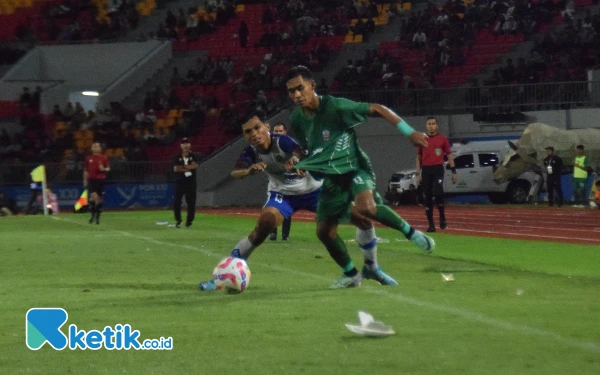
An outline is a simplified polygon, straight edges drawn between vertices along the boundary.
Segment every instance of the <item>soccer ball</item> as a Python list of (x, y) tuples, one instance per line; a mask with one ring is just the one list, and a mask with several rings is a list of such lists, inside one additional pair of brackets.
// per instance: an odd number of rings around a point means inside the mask
[(251, 273), (247, 264), (243, 259), (232, 257), (227, 257), (220, 262), (214, 269), (213, 274), (213, 279), (217, 286), (217, 290), (224, 290), (229, 293), (241, 293), (248, 287), (251, 277)]

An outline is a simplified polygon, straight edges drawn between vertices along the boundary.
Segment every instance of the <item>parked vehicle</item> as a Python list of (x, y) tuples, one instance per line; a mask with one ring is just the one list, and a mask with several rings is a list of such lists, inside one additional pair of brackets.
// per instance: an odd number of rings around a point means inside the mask
[[(450, 166), (446, 163), (445, 167), (444, 190), (447, 196), (473, 194), (487, 194), (492, 203), (504, 203), (508, 202), (517, 204), (526, 203), (528, 195), (536, 177), (534, 172), (526, 172), (514, 180), (498, 185), (493, 179), (493, 172), (506, 155), (510, 148), (507, 141), (477, 141), (460, 145), (453, 145), (452, 149), (457, 173), (457, 184), (452, 183)], [(389, 183), (388, 191), (401, 193), (412, 184), (416, 185), (417, 180), (416, 169), (395, 172)]]

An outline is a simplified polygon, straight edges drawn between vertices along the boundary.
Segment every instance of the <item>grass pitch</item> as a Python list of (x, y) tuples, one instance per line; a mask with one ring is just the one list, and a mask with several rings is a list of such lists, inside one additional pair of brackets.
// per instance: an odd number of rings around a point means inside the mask
[[(341, 273), (315, 237), (315, 223), (293, 222), (290, 242), (268, 242), (256, 250), (249, 263), (253, 276), (248, 290), (240, 295), (199, 292), (196, 283), (209, 277), (215, 264), (254, 226), (254, 219), (200, 214), (190, 230), (156, 226), (155, 222), (171, 219), (171, 212), (137, 212), (133, 213), (104, 213), (101, 226), (87, 224), (87, 215), (63, 215), (56, 219), (38, 216), (0, 219), (0, 247), (2, 258), (0, 269), (0, 373), (5, 374), (27, 373), (46, 374), (211, 374), (215, 373), (276, 374), (600, 374), (600, 248), (592, 246), (433, 234), (438, 246), (434, 256), (426, 256), (394, 231), (378, 228), (377, 235), (390, 241), (379, 245), (379, 259), (384, 269), (401, 283), (396, 289), (365, 281), (360, 289), (331, 290), (327, 287)], [(25, 345), (25, 314), (32, 307), (63, 307), (70, 315), (63, 332), (70, 323), (87, 330), (127, 323), (141, 332), (141, 339), (173, 336), (172, 351), (53, 350), (48, 344), (34, 352)], [(382, 339), (359, 338), (345, 329), (344, 323), (357, 321), (357, 310), (365, 310), (396, 329), (397, 335)], [(355, 264), (363, 266), (358, 246), (348, 243)], [(343, 226), (340, 234), (346, 239), (354, 238), (354, 228)], [(452, 273), (456, 281), (444, 282), (440, 273)]]

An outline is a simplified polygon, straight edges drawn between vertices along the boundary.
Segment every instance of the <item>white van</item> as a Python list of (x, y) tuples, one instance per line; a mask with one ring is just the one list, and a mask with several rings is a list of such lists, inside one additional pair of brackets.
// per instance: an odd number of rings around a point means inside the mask
[[(501, 141), (476, 141), (463, 144), (454, 144), (452, 148), (457, 174), (457, 184), (452, 183), (450, 166), (446, 163), (445, 169), (444, 188), (445, 195), (487, 194), (493, 203), (526, 203), (528, 195), (536, 177), (534, 172), (526, 172), (513, 181), (501, 184), (497, 184), (493, 179), (493, 172), (498, 164), (502, 162), (510, 149), (507, 140)], [(411, 184), (416, 185), (416, 169), (395, 172), (388, 186), (390, 192), (402, 193)]]

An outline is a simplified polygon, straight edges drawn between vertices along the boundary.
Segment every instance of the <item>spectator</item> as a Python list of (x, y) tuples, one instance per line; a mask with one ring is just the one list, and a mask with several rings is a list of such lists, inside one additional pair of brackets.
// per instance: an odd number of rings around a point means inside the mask
[(449, 17), (447, 12), (442, 12), (437, 18), (435, 22), (437, 25), (444, 26), (448, 26), (449, 24)]
[(228, 79), (232, 77), (234, 67), (234, 63), (231, 57), (229, 56), (225, 61), (224, 59), (223, 68), (224, 70)]
[(363, 33), (363, 37), (365, 41), (368, 40), (369, 35), (371, 35), (375, 30), (375, 23), (372, 18), (368, 18), (367, 22), (365, 23), (364, 28), (365, 32)]
[(510, 59), (507, 59), (506, 64), (502, 69), (500, 73), (501, 73), (502, 80), (506, 83), (510, 83), (514, 81), (515, 77), (515, 67), (514, 67), (512, 59), (508, 58)]
[(515, 68), (515, 75), (514, 77), (517, 82), (519, 82), (523, 83), (527, 81), (529, 76), (528, 72), (529, 70), (525, 62), (525, 59), (521, 57), (522, 58), (519, 58), (517, 66)]
[(450, 62), (452, 66), (461, 66), (465, 64), (466, 60), (466, 58), (460, 47), (456, 47), (452, 49)]
[(440, 52), (440, 65), (443, 66), (448, 66), (450, 61), (451, 55), (450, 50), (447, 48), (442, 48), (442, 49)]
[(329, 90), (329, 86), (328, 86), (325, 78), (321, 78), (320, 84), (317, 87), (317, 91), (321, 94), (328, 94)]
[(167, 28), (170, 29), (175, 29), (177, 25), (177, 19), (170, 9), (167, 13), (167, 14), (165, 22)]
[(182, 29), (181, 30), (185, 29), (187, 22), (187, 18), (183, 9), (181, 8), (178, 9), (177, 25), (178, 29)]
[(7, 216), (14, 215), (16, 212), (16, 206), (15, 201), (10, 198), (2, 191), (0, 191), (0, 216)]
[(0, 147), (7, 147), (11, 145), (11, 140), (9, 135), (6, 130), (7, 129), (2, 129), (2, 133), (0, 135)]
[(573, 17), (573, 16), (575, 13), (574, 5), (573, 2), (569, 1), (571, 2), (567, 3), (566, 8), (561, 13), (565, 20), (565, 21), (570, 22)]
[(194, 112), (201, 111), (202, 109), (202, 103), (201, 98), (197, 96), (195, 91), (192, 91), (188, 99), (188, 107), (189, 111)]
[[(51, 189), (47, 188), (46, 190), (47, 200), (48, 213), (51, 215), (55, 215), (59, 213), (59, 208), (57, 196), (55, 193), (53, 193)], [(43, 207), (43, 198), (41, 194), (37, 198), (37, 202), (40, 207)]]
[(227, 75), (221, 64), (217, 63), (216, 65), (215, 63), (215, 68), (212, 75), (211, 82), (214, 85), (220, 85), (226, 82), (227, 80)]
[(40, 86), (36, 86), (36, 89), (32, 96), (31, 103), (34, 109), (35, 108), (38, 112), (40, 107), (42, 89)]
[(318, 46), (316, 51), (317, 57), (322, 65), (324, 65), (329, 61), (330, 57), (330, 50), (326, 43), (322, 41)]
[(54, 108), (52, 114), (55, 120), (59, 121), (63, 119), (63, 115), (60, 109), (59, 105), (54, 105)]
[(64, 121), (65, 120), (70, 121), (74, 112), (74, 108), (72, 103), (71, 102), (67, 102), (67, 103), (64, 110), (62, 112)]
[(229, 134), (238, 134), (239, 130), (237, 124), (238, 119), (236, 107), (234, 102), (230, 101), (229, 105), (221, 111), (220, 119), (220, 125), (226, 129)]
[(75, 106), (75, 108), (71, 121), (73, 129), (77, 130), (82, 125), (86, 118), (86, 114), (85, 111), (82, 106), (78, 101)]
[(32, 104), (32, 96), (29, 91), (29, 87), (24, 87), (21, 95), (19, 101), (21, 107), (26, 108), (31, 106)]
[(248, 39), (249, 31), (246, 21), (242, 21), (238, 30), (238, 36), (240, 41), (240, 45), (242, 48), (246, 48)]
[(506, 20), (502, 26), (502, 32), (505, 34), (516, 34), (517, 32), (517, 24), (513, 17), (511, 16)]
[(412, 47), (414, 48), (418, 48), (426, 46), (427, 38), (423, 30), (419, 29), (414, 35), (412, 41)]
[(167, 31), (163, 25), (162, 23), (159, 23), (156, 34), (157, 38), (161, 39), (169, 37)]
[(180, 106), (181, 105), (181, 101), (174, 90), (170, 90), (169, 96), (167, 100), (169, 109), (173, 109)]
[(408, 90), (412, 90), (416, 89), (416, 85), (415, 84), (410, 76), (404, 76), (403, 79), (403, 89)]
[(181, 77), (179, 71), (177, 67), (173, 67), (173, 71), (170, 83), (172, 87), (173, 86), (179, 86), (181, 83)]
[(272, 12), (270, 6), (265, 6), (265, 8), (262, 15), (262, 24), (270, 24), (274, 23), (274, 17)]

